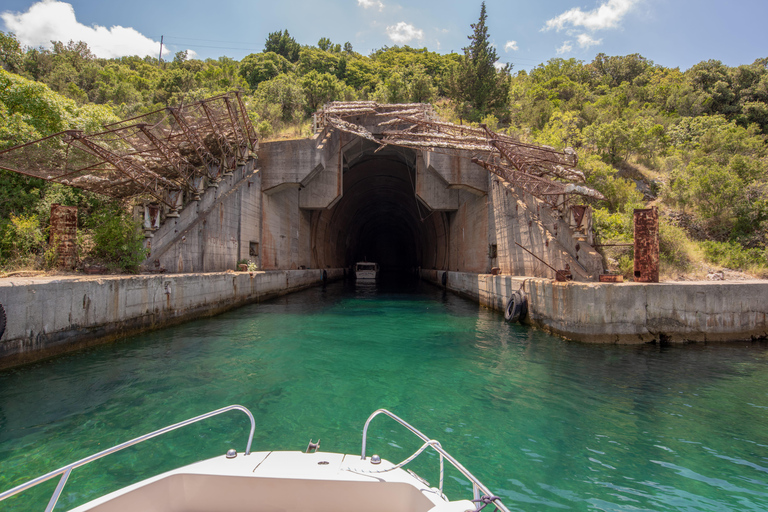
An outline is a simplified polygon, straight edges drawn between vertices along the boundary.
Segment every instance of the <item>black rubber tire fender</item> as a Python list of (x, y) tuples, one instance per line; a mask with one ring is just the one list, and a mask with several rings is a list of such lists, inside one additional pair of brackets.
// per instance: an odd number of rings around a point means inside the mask
[(505, 309), (505, 320), (513, 323), (523, 320), (527, 312), (527, 302), (525, 296), (520, 290), (515, 290), (507, 302)]
[(326, 270), (323, 270), (322, 275), (322, 281), (323, 283), (327, 283), (328, 278)]
[(1, 339), (3, 335), (6, 327), (7, 320), (5, 310), (2, 304), (0, 304), (0, 337)]
[(444, 271), (441, 278), (441, 282), (443, 286), (446, 286), (447, 284), (447, 271)]

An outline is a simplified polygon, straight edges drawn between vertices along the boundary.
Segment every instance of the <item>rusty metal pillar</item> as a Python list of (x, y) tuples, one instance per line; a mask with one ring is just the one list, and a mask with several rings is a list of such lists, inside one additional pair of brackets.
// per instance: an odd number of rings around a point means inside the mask
[(656, 207), (648, 209), (634, 209), (634, 282), (659, 282), (659, 228), (658, 211)]
[(50, 228), (50, 245), (56, 252), (57, 258), (56, 262), (58, 268), (74, 268), (77, 264), (77, 246), (76, 242), (77, 220), (77, 207), (64, 206), (57, 204), (51, 205)]

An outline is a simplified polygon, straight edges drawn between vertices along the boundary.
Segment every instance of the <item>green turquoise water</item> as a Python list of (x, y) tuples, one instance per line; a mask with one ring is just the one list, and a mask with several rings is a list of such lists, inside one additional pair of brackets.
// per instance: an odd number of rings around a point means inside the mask
[[(398, 288), (360, 289), (337, 283), (232, 312), (0, 373), (0, 491), (97, 451), (164, 426), (235, 402), (250, 408), (258, 422), (253, 450), (303, 450), (310, 439), (321, 439), (321, 450), (359, 453), (362, 424), (374, 409), (386, 407), (434, 438), (501, 497), (512, 510), (578, 510), (733, 511), (768, 510), (768, 345), (758, 344), (616, 347), (570, 343), (525, 327), (503, 323), (503, 316), (430, 286), (407, 285)], [(74, 471), (56, 510), (65, 510), (103, 493), (179, 465), (245, 447), (249, 422), (242, 413), (235, 412), (161, 437)], [(386, 418), (376, 419), (369, 434), (369, 452), (397, 462), (419, 447), (417, 440)], [(55, 481), (0, 504), (0, 511), (43, 510)], [(414, 470), (436, 485), (436, 456), (417, 459)], [(446, 484), (450, 497), (460, 497), (469, 486), (459, 474), (449, 471)]]

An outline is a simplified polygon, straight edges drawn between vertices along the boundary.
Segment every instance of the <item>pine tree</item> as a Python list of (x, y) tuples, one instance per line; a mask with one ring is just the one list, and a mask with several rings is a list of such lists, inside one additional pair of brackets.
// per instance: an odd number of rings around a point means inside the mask
[(457, 70), (455, 70), (451, 85), (451, 95), (457, 105), (461, 117), (465, 117), (470, 120), (477, 121), (492, 113), (500, 117), (508, 117), (502, 112), (507, 105), (510, 83), (509, 76), (510, 66), (508, 65), (498, 71), (494, 65), (498, 58), (495, 48), (491, 45), (486, 24), (487, 17), (485, 1), (481, 5), (480, 17), (477, 23), (470, 25), (474, 32), (467, 38), (471, 41), (468, 47), (463, 48), (464, 54)]
[(291, 62), (297, 62), (299, 57), (300, 46), (287, 30), (269, 33), (265, 43), (265, 48), (264, 52), (273, 52), (284, 57)]

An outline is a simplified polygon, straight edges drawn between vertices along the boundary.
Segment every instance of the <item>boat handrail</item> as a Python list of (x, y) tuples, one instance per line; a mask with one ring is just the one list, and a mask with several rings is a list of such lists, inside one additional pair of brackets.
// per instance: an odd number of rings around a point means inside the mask
[(413, 460), (428, 447), (432, 448), (440, 455), (440, 461), (439, 490), (442, 495), (443, 490), (444, 470), (444, 459), (448, 460), (459, 472), (472, 482), (474, 499), (478, 501), (482, 499), (481, 490), (485, 497), (490, 497), (494, 498), (494, 505), (503, 512), (510, 512), (508, 508), (499, 500), (494, 497), (488, 488), (458, 461), (446, 451), (442, 447), (439, 441), (431, 439), (407, 422), (391, 412), (385, 409), (378, 409), (369, 416), (364, 426), (362, 438), (362, 448), (361, 459), (366, 460), (367, 431), (372, 420), (377, 416), (381, 414), (388, 416), (409, 430), (415, 435), (424, 441), (424, 445), (411, 456), (402, 462), (386, 470), (389, 470), (401, 467)]
[(255, 421), (251, 412), (242, 405), (231, 405), (163, 428), (117, 445), (92, 455), (29, 481), (0, 494), (0, 502), (10, 497), (51, 479), (58, 475), (62, 476), (46, 508), (46, 512), (52, 512), (72, 470), (126, 448), (174, 430), (232, 410), (239, 410), (243, 412), (249, 417), (251, 425), (249, 437), (246, 448), (245, 455), (249, 455), (255, 431)]

